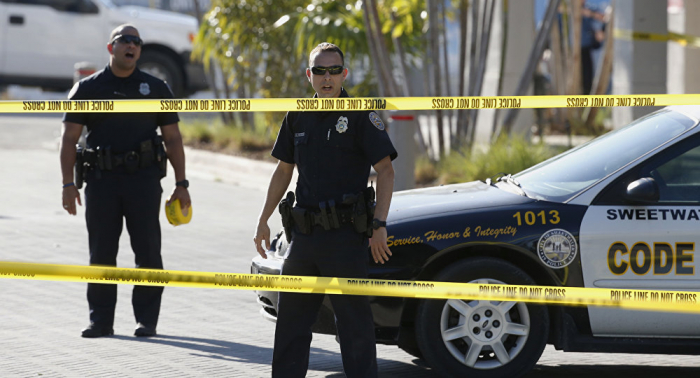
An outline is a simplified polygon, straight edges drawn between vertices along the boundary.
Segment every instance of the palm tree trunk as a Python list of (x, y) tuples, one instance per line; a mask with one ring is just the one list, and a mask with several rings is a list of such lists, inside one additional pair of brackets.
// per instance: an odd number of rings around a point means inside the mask
[[(470, 45), (469, 79), (467, 96), (475, 96), (474, 90), (474, 86), (476, 82), (478, 45), (479, 39), (478, 39), (480, 23), (480, 2), (483, 0), (472, 0), (471, 4), (472, 24), (471, 28)], [(473, 110), (466, 110), (463, 115), (466, 125), (465, 132), (466, 144), (471, 144), (470, 140), (468, 139), (471, 134), (471, 129), (475, 127), (470, 121)]]
[[(567, 42), (562, 41), (562, 29), (564, 26), (559, 22), (555, 22), (550, 34), (550, 46), (552, 53), (552, 66), (553, 70), (552, 75), (552, 89), (554, 95), (562, 95), (566, 93), (566, 68), (562, 44)], [(560, 108), (556, 108), (552, 110), (555, 114), (554, 119), (554, 123), (559, 127), (563, 126), (563, 110)]]
[[(474, 86), (475, 96), (480, 95), (482, 88), (485, 72), (491, 33), (492, 29), (492, 25), (495, 7), (495, 0), (486, 0), (484, 11), (484, 18), (481, 35), (478, 72), (476, 77), (477, 81)], [(477, 121), (478, 112), (474, 111), (471, 114), (470, 124), (472, 125), (471, 129), (471, 133), (469, 137), (469, 147), (473, 146)]]
[[(405, 57), (405, 51), (402, 43), (400, 39), (392, 35), (392, 41), (396, 50), (400, 67), (401, 74), (403, 78), (402, 83), (402, 95), (407, 97), (412, 95), (412, 89), (409, 78), (408, 73), (408, 68), (406, 64)], [(390, 15), (392, 22), (396, 23), (396, 13), (392, 11)]]
[[(431, 71), (433, 74), (432, 80), (434, 83), (434, 89), (433, 98), (442, 95), (441, 80), (441, 75), (438, 38), (439, 38), (438, 15), (438, 11), (437, 0), (427, 0), (428, 8), (429, 26), (428, 35), (431, 47), (431, 52), (429, 56), (432, 62), (432, 67)], [(439, 157), (441, 158), (446, 154), (442, 114), (441, 110), (436, 110), (438, 133)]]
[[(457, 96), (465, 96), (466, 90), (466, 85), (467, 65), (466, 59), (467, 55), (467, 41), (468, 19), (468, 0), (461, 0), (459, 10), (460, 39), (459, 52), (459, 81), (457, 93)], [(465, 113), (458, 111), (457, 124), (457, 130), (456, 137), (454, 142), (455, 146), (459, 146), (462, 142), (466, 133), (467, 121), (463, 114), (458, 113)]]
[[(441, 26), (442, 46), (444, 70), (443, 73), (445, 88), (444, 94), (449, 97), (451, 96), (450, 81), (450, 75), (448, 55), (448, 41), (446, 31), (447, 20), (444, 2), (438, 2), (440, 15), (442, 21)], [(445, 112), (447, 116), (447, 124), (449, 132), (449, 141), (454, 139), (453, 131), (456, 125), (456, 120), (454, 116), (455, 110), (446, 110)], [(455, 147), (451, 143), (451, 148)]]
[(369, 20), (370, 24), (367, 25), (369, 30), (371, 24), (371, 27), (375, 48), (377, 51), (377, 60), (384, 77), (386, 85), (385, 87), (386, 91), (385, 96), (390, 97), (395, 97), (398, 92), (397, 85), (392, 74), (391, 63), (389, 59), (388, 49), (384, 40), (384, 37), (381, 30), (381, 26), (378, 13), (376, 0), (366, 0), (362, 3), (367, 5), (366, 11), (368, 12)]
[[(508, 44), (508, 12), (509, 0), (503, 0), (502, 21), (502, 30), (501, 53), (501, 58), (499, 72), (499, 78), (498, 82), (497, 95), (500, 96), (503, 94), (503, 89), (504, 75), (506, 63), (506, 55)], [(498, 121), (498, 113), (493, 119), (492, 127), (491, 136), (495, 135), (497, 129)]]
[[(423, 69), (421, 70), (423, 79), (424, 96), (431, 96), (433, 92), (432, 86), (432, 82), (430, 78), (430, 71), (432, 66), (429, 58), (431, 49), (431, 48), (428, 38), (423, 38), (423, 48), (426, 53), (422, 60)], [(437, 161), (439, 157), (439, 153), (436, 155), (432, 153), (434, 145), (434, 139), (431, 132), (432, 124), (430, 121), (430, 112), (425, 112), (428, 113), (428, 127), (426, 135), (425, 133), (426, 145), (428, 146), (429, 158), (433, 161)]]
[[(219, 66), (217, 62), (214, 59), (210, 58), (207, 66), (208, 66), (206, 78), (208, 86), (212, 89), (215, 99), (221, 99), (220, 92), (216, 84), (215, 76), (215, 72)], [(201, 25), (201, 21), (203, 16), (201, 11), (200, 6), (199, 0), (193, 0), (193, 3), (195, 14), (197, 21), (198, 29)], [(222, 122), (226, 124), (230, 123), (231, 119), (230, 114), (226, 112), (221, 112)]]
[(379, 86), (379, 95), (382, 97), (386, 96), (387, 91), (386, 82), (380, 61), (375, 57), (379, 57), (379, 52), (376, 46), (372, 24), (369, 19), (368, 2), (362, 2), (363, 11), (362, 11), (364, 22), (366, 26), (366, 35), (367, 41), (370, 51), (370, 57), (372, 61)]
[[(556, 15), (560, 0), (550, 0), (543, 20), (538, 30), (534, 45), (530, 52), (527, 65), (521, 77), (515, 92), (513, 96), (522, 96), (529, 86), (533, 78), (535, 69), (543, 53), (546, 41), (549, 34)], [(504, 130), (509, 135), (511, 131), (513, 122), (517, 115), (518, 109), (509, 109), (503, 123), (503, 127), (499, 130)], [(498, 133), (495, 137), (497, 139)]]
[[(606, 28), (605, 39), (605, 46), (600, 67), (595, 76), (592, 95), (601, 95), (606, 93), (608, 88), (611, 73), (613, 65), (614, 51), (614, 40), (613, 36), (614, 24), (614, 14), (613, 12)], [(600, 130), (594, 130), (594, 123), (599, 107), (588, 108), (588, 113), (586, 116), (586, 126), (587, 130), (592, 130), (597, 133)]]

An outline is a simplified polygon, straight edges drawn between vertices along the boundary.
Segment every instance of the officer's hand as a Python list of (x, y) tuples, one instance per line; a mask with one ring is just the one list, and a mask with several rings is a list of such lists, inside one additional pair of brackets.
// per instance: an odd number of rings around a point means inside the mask
[(373, 235), (370, 239), (370, 246), (372, 255), (375, 263), (379, 263), (384, 264), (384, 262), (389, 260), (389, 258), (392, 254), (387, 244), (387, 232), (385, 227), (381, 227), (378, 229), (373, 231)]
[[(255, 246), (258, 252), (262, 257), (266, 259), (267, 257), (265, 251), (270, 249), (270, 231), (269, 227), (266, 222), (259, 222), (257, 227), (256, 234), (254, 238)], [(265, 241), (266, 250), (262, 248), (262, 240), (266, 240)]]
[(80, 194), (77, 188), (73, 185), (62, 189), (62, 199), (63, 207), (69, 214), (73, 215), (77, 215), (76, 206), (76, 199), (78, 204), (78, 205), (82, 206), (81, 201)]
[(179, 199), (182, 212), (186, 213), (187, 209), (191, 206), (191, 201), (188, 189), (182, 186), (175, 186), (167, 202), (169, 203), (174, 200)]

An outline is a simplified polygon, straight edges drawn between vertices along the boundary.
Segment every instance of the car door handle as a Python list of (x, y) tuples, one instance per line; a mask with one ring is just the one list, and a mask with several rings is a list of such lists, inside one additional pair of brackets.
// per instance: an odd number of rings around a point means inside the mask
[(20, 15), (10, 15), (9, 20), (10, 24), (13, 25), (23, 25), (24, 23), (24, 17)]

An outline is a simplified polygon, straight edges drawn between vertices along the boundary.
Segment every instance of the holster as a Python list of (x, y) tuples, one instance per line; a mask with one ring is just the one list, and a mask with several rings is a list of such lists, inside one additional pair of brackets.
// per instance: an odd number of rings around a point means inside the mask
[(343, 196), (343, 204), (352, 205), (352, 222), (355, 230), (359, 233), (364, 234), (368, 237), (372, 237), (373, 229), (371, 225), (374, 218), (374, 210), (376, 206), (375, 199), (375, 192), (373, 187), (369, 187), (357, 194), (347, 194)]
[(293, 207), (292, 210), (292, 216), (294, 225), (299, 232), (303, 234), (309, 234), (312, 232), (313, 226), (315, 222), (311, 213), (304, 209), (299, 207)]
[(74, 166), (74, 181), (76, 188), (81, 189), (83, 186), (86, 167), (85, 169), (83, 154), (83, 147), (80, 145), (76, 145), (76, 158)]
[(137, 152), (133, 151), (128, 151), (130, 152), (125, 153), (123, 157), (123, 163), (125, 171), (129, 174), (133, 174), (138, 171), (141, 163), (139, 162), (142, 160), (140, 156)]
[(375, 189), (371, 186), (364, 190), (365, 203), (367, 216), (366, 221), (366, 234), (368, 238), (371, 238), (373, 234), (373, 229), (372, 224), (374, 217), (376, 205), (375, 196)]
[(155, 160), (161, 172), (161, 179), (167, 176), (167, 154), (165, 149), (164, 142), (162, 136), (158, 135), (153, 139), (153, 144), (155, 148)]
[(289, 191), (283, 200), (279, 203), (279, 211), (281, 215), (282, 220), (282, 224), (285, 232), (285, 236), (288, 242), (291, 242), (292, 236), (292, 232), (295, 224), (292, 212), (295, 199), (294, 192)]

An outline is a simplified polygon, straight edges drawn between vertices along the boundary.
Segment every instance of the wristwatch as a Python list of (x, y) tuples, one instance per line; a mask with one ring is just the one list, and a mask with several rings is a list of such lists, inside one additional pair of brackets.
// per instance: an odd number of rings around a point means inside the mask
[(185, 179), (186, 180), (179, 181), (174, 184), (177, 186), (181, 186), (187, 189), (189, 186), (189, 181)]
[(372, 222), (372, 228), (375, 230), (379, 229), (381, 227), (386, 227), (386, 221), (380, 221), (379, 219), (375, 218)]

